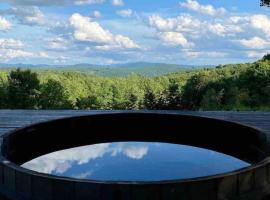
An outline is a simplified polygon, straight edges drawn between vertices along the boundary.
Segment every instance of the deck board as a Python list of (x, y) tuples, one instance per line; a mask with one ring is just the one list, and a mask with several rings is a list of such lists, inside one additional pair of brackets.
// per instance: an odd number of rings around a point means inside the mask
[[(13, 110), (0, 110), (0, 135), (12, 130), (32, 124), (44, 121), (74, 116), (78, 116), (92, 114), (96, 113), (113, 112), (120, 112), (118, 111), (96, 111), (78, 110), (80, 111), (72, 110)], [(172, 111), (157, 111), (159, 112), (179, 114), (192, 115), (207, 117), (226, 120), (240, 123), (248, 125), (259, 128), (265, 131), (270, 134), (270, 112), (222, 112), (224, 111), (216, 112), (194, 112)], [(150, 112), (156, 112), (155, 110)], [(145, 110), (141, 112), (146, 112)]]

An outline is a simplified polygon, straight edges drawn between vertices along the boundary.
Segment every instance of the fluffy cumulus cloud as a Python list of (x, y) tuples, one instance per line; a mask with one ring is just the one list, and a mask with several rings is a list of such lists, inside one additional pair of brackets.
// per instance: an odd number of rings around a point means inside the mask
[(22, 41), (13, 39), (11, 38), (0, 38), (0, 60), (7, 62), (14, 59), (19, 58), (50, 58), (49, 55), (45, 52), (32, 52), (25, 50), (25, 45)]
[(208, 31), (212, 32), (212, 33), (222, 37), (236, 35), (234, 34), (240, 33), (245, 31), (239, 26), (233, 25), (234, 24), (224, 23), (217, 23), (213, 22), (215, 23), (208, 23), (207, 26)]
[(226, 13), (226, 9), (224, 8), (215, 8), (211, 5), (204, 5), (198, 4), (200, 3), (195, 0), (186, 0), (186, 2), (182, 2), (181, 1), (180, 6), (194, 11), (197, 12), (208, 15), (213, 16), (224, 14)]
[(34, 57), (34, 54), (32, 52), (28, 52), (23, 50), (7, 49), (0, 49), (0, 56), (1, 60), (7, 61), (6, 62), (16, 58), (25, 58)]
[(12, 26), (11, 22), (10, 22), (6, 19), (4, 17), (0, 16), (0, 31), (5, 31), (10, 30)]
[(73, 2), (77, 5), (83, 5), (90, 4), (88, 5), (95, 4), (101, 4), (105, 1), (103, 0), (76, 0)]
[(250, 17), (250, 21), (252, 26), (253, 27), (264, 32), (269, 38), (270, 36), (270, 18), (268, 16), (264, 15), (254, 15)]
[(70, 24), (74, 29), (74, 38), (79, 41), (93, 43), (91, 44), (96, 44), (97, 47), (101, 50), (105, 50), (117, 48), (130, 49), (135, 49), (140, 47), (133, 41), (129, 38), (125, 36), (121, 35), (116, 35), (112, 34), (109, 30), (104, 29), (98, 22), (92, 20), (91, 18), (83, 16), (77, 13), (75, 13), (70, 17), (69, 22), (70, 20)]
[(112, 41), (113, 40), (113, 36), (109, 31), (102, 28), (98, 22), (93, 21), (88, 17), (83, 16), (77, 13), (75, 14), (73, 14), (70, 18), (70, 23), (72, 27), (74, 27), (74, 38), (80, 41), (86, 41), (100, 43), (108, 43)]
[(164, 18), (159, 15), (154, 14), (156, 15), (153, 15), (149, 16), (149, 23), (151, 27), (153, 27), (159, 31), (163, 32), (170, 31), (186, 33), (189, 33), (193, 35), (201, 35), (204, 33), (210, 32), (217, 35), (221, 36), (232, 35), (238, 33), (243, 32), (243, 29), (232, 21), (221, 19), (221, 22), (216, 22), (216, 19), (205, 21), (198, 19), (193, 16), (186, 14), (181, 15), (174, 18)]
[(220, 36), (225, 36), (226, 32), (226, 27), (220, 23), (216, 23), (214, 24), (209, 24), (208, 27), (210, 31)]
[[(270, 18), (265, 15), (249, 15), (243, 14), (238, 16), (229, 13), (225, 16), (212, 17), (205, 19), (201, 19), (189, 14), (184, 14), (171, 18), (165, 18), (156, 14), (148, 16), (149, 25), (157, 31), (157, 36), (162, 42), (168, 46), (181, 46), (183, 50), (187, 49), (186, 51), (182, 51), (183, 55), (190, 57), (196, 58), (200, 56), (211, 57), (222, 57), (235, 55), (234, 47), (238, 49), (237, 53), (250, 58), (254, 53), (246, 50), (251, 49), (257, 49), (264, 50), (265, 54), (270, 48)], [(225, 44), (227, 48), (223, 48)], [(203, 52), (202, 48), (205, 49)]]
[(243, 46), (251, 49), (259, 49), (270, 48), (270, 42), (267, 41), (259, 37), (252, 37), (254, 38), (247, 39), (243, 39), (239, 41)]
[(143, 158), (143, 157), (147, 155), (148, 151), (148, 147), (146, 146), (137, 146), (127, 145), (123, 145), (121, 146), (120, 147), (120, 148), (123, 154), (125, 154), (127, 157), (138, 160)]
[(93, 145), (92, 148), (86, 147), (88, 146), (78, 148), (74, 148), (69, 150), (60, 151), (43, 156), (24, 164), (23, 166), (29, 169), (40, 172), (45, 173), (52, 173), (53, 171), (61, 174), (68, 170), (72, 165), (73, 161), (74, 162), (80, 165), (84, 164), (90, 161), (91, 160), (101, 157), (107, 152), (107, 148), (109, 147), (109, 144), (99, 144), (97, 145)]
[(28, 7), (22, 6), (18, 6), (16, 7), (12, 7), (11, 9), (4, 11), (4, 14), (15, 16), (13, 17), (18, 20), (21, 24), (33, 26), (31, 25), (44, 25), (45, 23), (45, 17), (41, 10), (36, 6), (26, 6)]
[(159, 15), (155, 14), (149, 16), (149, 23), (151, 27), (153, 27), (159, 31), (169, 31), (188, 32), (194, 32), (196, 29), (197, 31), (202, 28), (203, 28), (203, 23), (198, 19), (188, 14), (184, 14), (176, 17), (174, 18), (164, 18)]
[(56, 5), (60, 5), (64, 4), (65, 0), (0, 0), (0, 3), (9, 3), (15, 5), (23, 5), (30, 6), (28, 5), (41, 6), (45, 6)]
[(150, 26), (155, 28), (158, 31), (157, 36), (165, 45), (172, 46), (180, 46), (184, 48), (189, 48), (195, 45), (191, 41), (190, 43), (186, 37), (185, 37), (183, 33), (192, 32), (196, 29), (197, 29), (201, 26), (201, 22), (197, 20), (192, 20), (193, 18), (189, 15), (179, 16), (175, 18), (169, 18), (165, 19), (158, 15), (153, 15), (149, 17), (149, 22)]
[[(106, 154), (113, 156), (121, 153), (125, 155), (131, 159), (135, 159), (137, 160), (142, 158), (147, 155), (148, 151), (148, 147), (144, 145), (134, 145), (125, 143), (121, 143), (114, 145), (109, 144), (111, 143), (105, 143), (103, 144), (99, 144), (70, 149), (56, 152), (46, 155), (40, 157), (24, 164), (23, 167), (39, 172), (44, 173), (49, 173), (55, 172), (59, 174), (63, 174), (64, 173), (71, 168), (73, 164), (82, 165), (87, 163), (91, 160), (94, 160), (98, 158), (102, 158)], [(80, 178), (85, 178), (90, 176), (93, 172), (93, 170), (90, 170), (84, 173), (75, 175), (73, 177)]]
[(20, 40), (16, 40), (8, 38), (6, 39), (0, 38), (0, 48), (9, 49), (21, 49), (25, 46), (24, 45)]
[[(112, 6), (124, 6), (123, 0), (12, 0), (0, 0), (0, 2), (10, 4), (7, 8), (0, 11), (0, 34), (9, 34), (12, 39), (17, 30), (31, 31), (35, 28), (38, 33), (34, 41), (40, 41), (36, 49), (44, 48), (40, 51), (53, 51), (51, 54), (31, 52), (27, 49), (28, 45), (21, 47), (14, 41), (1, 41), (1, 59), (9, 60), (17, 57), (26, 58), (40, 57), (49, 59), (54, 52), (55, 62), (62, 63), (69, 62), (74, 54), (87, 62), (92, 62), (91, 58), (95, 57), (95, 62), (105, 61), (116, 62), (129, 62), (143, 60), (151, 61), (157, 57), (164, 58), (163, 62), (169, 60), (164, 54), (172, 55), (170, 62), (179, 62), (179, 58), (195, 58), (202, 57), (217, 58), (221, 57), (232, 58), (238, 57), (247, 58), (254, 58), (270, 50), (270, 16), (265, 12), (256, 11), (249, 13), (236, 10), (232, 12), (227, 8), (205, 4), (198, 0), (181, 0), (177, 9), (184, 11), (177, 15), (163, 11), (148, 14), (142, 10), (135, 11), (131, 9), (118, 7), (118, 9)], [(48, 9), (40, 6), (63, 5), (74, 6), (80, 12), (84, 5), (101, 4), (106, 2), (111, 12), (101, 15), (98, 8), (93, 9), (86, 17), (79, 13), (75, 13), (67, 19), (65, 15), (61, 15), (53, 12), (59, 10), (52, 7)], [(116, 14), (126, 19), (110, 20), (111, 14)], [(19, 34), (16, 38), (30, 44), (27, 36), (25, 40)], [(37, 26), (43, 27), (27, 27), (20, 25)]]
[(134, 12), (130, 9), (124, 9), (126, 10), (121, 10), (117, 11), (117, 14), (123, 17), (131, 17), (133, 13)]
[(166, 44), (170, 46), (180, 46), (184, 48), (189, 48), (193, 46), (195, 44), (188, 42), (188, 41), (182, 33), (176, 32), (162, 32), (158, 34), (158, 37)]
[(123, 0), (112, 0), (111, 3), (113, 6), (123, 6), (124, 4)]
[(29, 52), (23, 50), (24, 44), (19, 40), (9, 39), (11, 38), (5, 39), (1, 38), (0, 41), (0, 59), (6, 61), (12, 60), (12, 59), (16, 58), (20, 58), (33, 57), (34, 55), (33, 53)]
[(147, 145), (139, 144), (123, 143), (119, 143), (112, 147), (111, 147), (109, 152), (110, 152), (112, 156), (116, 156), (116, 155), (121, 153), (132, 159), (136, 159), (137, 160), (141, 159), (148, 154), (148, 147)]
[(265, 52), (257, 51), (246, 51), (246, 56), (249, 58), (255, 59), (259, 59), (263, 57), (265, 54)]

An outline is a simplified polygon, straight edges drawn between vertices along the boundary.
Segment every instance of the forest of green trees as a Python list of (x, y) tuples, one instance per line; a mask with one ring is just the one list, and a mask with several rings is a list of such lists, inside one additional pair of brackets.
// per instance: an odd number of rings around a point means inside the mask
[(183, 71), (166, 75), (154, 77), (148, 77), (140, 75), (131, 75), (127, 77), (106, 77), (91, 75), (83, 73), (54, 71), (52, 70), (31, 72), (31, 70), (0, 70), (0, 109), (120, 109), (135, 109), (157, 109), (180, 110), (259, 110), (270, 111), (270, 55), (266, 55), (260, 60), (254, 63), (227, 65), (219, 66), (215, 68), (192, 70)]

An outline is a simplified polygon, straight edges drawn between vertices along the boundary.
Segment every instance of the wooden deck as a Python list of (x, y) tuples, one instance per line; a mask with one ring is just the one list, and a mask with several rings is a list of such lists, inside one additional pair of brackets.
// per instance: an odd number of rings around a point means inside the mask
[[(86, 115), (95, 113), (114, 112), (122, 112), (120, 111), (86, 111), (64, 110), (55, 111), (33, 110), (0, 110), (0, 135), (6, 132), (28, 125), (44, 121), (62, 118), (74, 116)], [(174, 113), (189, 115), (203, 116), (213, 118), (222, 119), (230, 121), (242, 123), (248, 125), (259, 128), (266, 131), (270, 134), (270, 112), (192, 112), (170, 111), (159, 111), (157, 112)], [(155, 112), (154, 110), (150, 112)]]

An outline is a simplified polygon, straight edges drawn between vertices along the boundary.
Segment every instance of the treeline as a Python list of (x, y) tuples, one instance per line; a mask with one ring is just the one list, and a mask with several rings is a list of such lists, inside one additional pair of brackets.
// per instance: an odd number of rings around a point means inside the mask
[(113, 77), (102, 77), (73, 72), (45, 71), (37, 71), (23, 70), (19, 69), (11, 71), (0, 71), (0, 108), (5, 109), (133, 109), (151, 109), (196, 110), (270, 110), (270, 55), (266, 55), (260, 60), (254, 63), (219, 66), (213, 69), (209, 69), (185, 71), (157, 77), (148, 77), (137, 75), (133, 75), (125, 78)]

